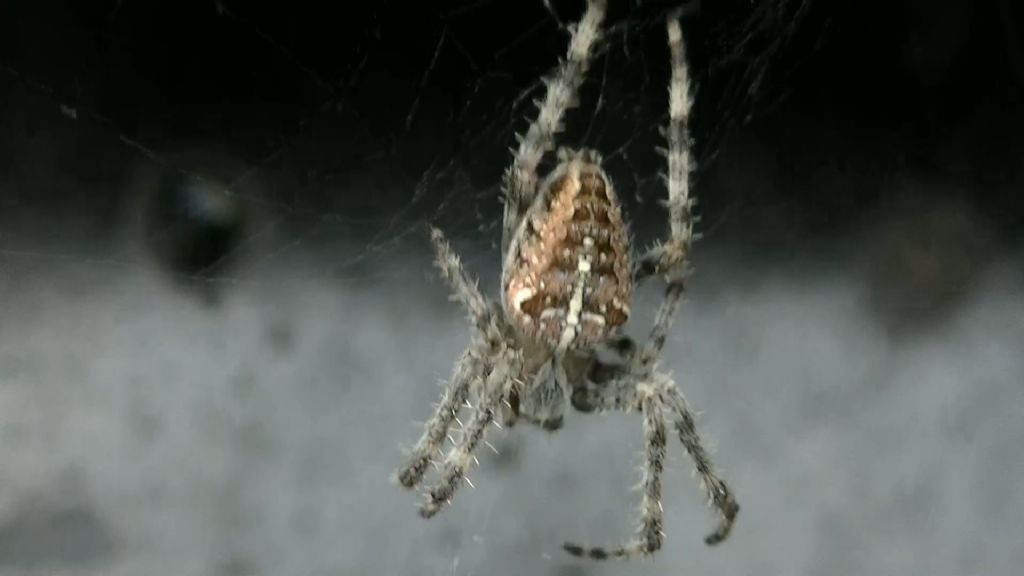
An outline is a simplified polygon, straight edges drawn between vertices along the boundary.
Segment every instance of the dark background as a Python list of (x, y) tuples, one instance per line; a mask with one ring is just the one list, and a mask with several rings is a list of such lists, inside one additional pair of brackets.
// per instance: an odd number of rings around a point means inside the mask
[[(423, 420), (466, 336), (461, 317), (429, 269), (425, 224), (443, 226), (487, 289), (497, 282), (501, 173), (550, 72), (583, 8), (582, 1), (470, 1), (253, 4), (210, 0), (87, 2), (41, 0), (0, 3), (0, 393), (0, 572), (234, 574), (621, 573), (561, 556), (561, 539), (615, 540), (627, 537), (639, 433), (631, 418), (579, 418), (560, 435), (496, 434), (503, 457), (483, 459), (476, 491), (465, 490), (445, 516), (425, 524), (386, 478)], [(683, 29), (696, 92), (692, 126), (699, 166), (692, 183), (702, 219), (691, 298), (665, 360), (707, 421), (744, 508), (734, 540), (713, 551), (698, 543), (709, 523), (685, 474), (690, 462), (675, 448), (666, 552), (628, 570), (736, 573), (1009, 573), (1024, 560), (1012, 537), (1023, 529), (1024, 493), (1020, 490), (1022, 291), (1024, 8), (1008, 0), (952, 1), (705, 0), (684, 5)], [(668, 63), (663, 20), (680, 2), (611, 0), (608, 28), (576, 109), (569, 112), (562, 144), (599, 148), (624, 203), (638, 250), (665, 231), (659, 129), (666, 121)], [(639, 308), (653, 308), (653, 293), (641, 295)], [(631, 332), (644, 333), (644, 312)]]

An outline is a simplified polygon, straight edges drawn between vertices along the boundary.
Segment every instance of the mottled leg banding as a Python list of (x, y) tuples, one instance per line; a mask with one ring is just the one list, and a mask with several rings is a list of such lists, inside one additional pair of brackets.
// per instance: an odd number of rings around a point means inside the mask
[(459, 257), (451, 248), (442, 231), (437, 228), (431, 228), (431, 238), (436, 256), (435, 263), (452, 290), (455, 296), (466, 310), (475, 328), (481, 332), (485, 332), (490, 319), (491, 312), (486, 300), (479, 290), (477, 282), (466, 273)]
[(709, 456), (702, 444), (700, 436), (696, 428), (695, 420), (682, 394), (676, 387), (672, 385), (669, 389), (669, 401), (676, 418), (674, 424), (681, 441), (693, 460), (702, 485), (708, 496), (709, 504), (715, 507), (720, 517), (720, 522), (716, 529), (704, 539), (708, 545), (718, 544), (727, 538), (738, 514), (739, 506), (727, 484), (717, 474)]
[(645, 393), (641, 405), (645, 442), (645, 465), (643, 471), (642, 487), (643, 493), (640, 511), (640, 524), (636, 538), (627, 545), (611, 549), (598, 547), (588, 548), (572, 543), (564, 543), (564, 550), (575, 556), (601, 560), (611, 558), (631, 558), (649, 555), (661, 548), (663, 537), (663, 510), (661, 500), (662, 480), (666, 448), (666, 430), (663, 411), (663, 401), (661, 395), (656, 393)]
[(685, 290), (685, 283), (682, 277), (671, 278), (665, 289), (662, 301), (656, 313), (654, 322), (647, 342), (639, 355), (635, 357), (635, 364), (638, 370), (650, 371), (656, 358), (661, 354), (682, 301)]
[(693, 204), (689, 190), (689, 178), (694, 166), (690, 153), (689, 116), (692, 103), (682, 34), (677, 15), (673, 14), (667, 21), (668, 44), (671, 57), (671, 71), (669, 113), (669, 122), (665, 131), (668, 147), (665, 153), (667, 160), (666, 186), (668, 190), (669, 238), (639, 259), (634, 271), (635, 280), (639, 281), (652, 275), (666, 276), (667, 285), (648, 340), (637, 359), (638, 369), (647, 373), (652, 369), (654, 361), (662, 352), (685, 291), (685, 265), (693, 240)]
[(510, 387), (511, 377), (517, 373), (511, 353), (506, 353), (498, 360), (490, 374), (486, 377), (478, 403), (473, 409), (473, 416), (465, 426), (455, 445), (448, 451), (437, 483), (429, 490), (426, 501), (420, 509), (421, 516), (428, 518), (433, 516), (449, 503), (475, 458), (473, 454), (484, 437), (486, 430), (493, 421), (504, 397)]
[(412, 488), (419, 483), (433, 460), (440, 452), (452, 423), (467, 400), (474, 380), (479, 380), (487, 367), (482, 359), (487, 353), (484, 342), (492, 340), (489, 329), (492, 317), (486, 300), (480, 292), (475, 282), (465, 271), (458, 256), (453, 250), (439, 229), (431, 228), (431, 238), (436, 255), (436, 264), (457, 298), (469, 314), (476, 330), (474, 341), (456, 365), (451, 379), (434, 414), (425, 426), (424, 433), (413, 449), (406, 464), (395, 473), (396, 480), (405, 488)]
[(673, 16), (668, 19), (667, 27), (671, 66), (669, 113), (669, 122), (664, 132), (667, 140), (665, 154), (667, 161), (666, 185), (668, 189), (669, 238), (639, 258), (634, 268), (637, 282), (652, 275), (660, 275), (672, 272), (681, 273), (692, 246), (694, 218), (692, 212), (694, 202), (689, 196), (689, 177), (695, 166), (691, 153), (691, 140), (689, 130), (689, 118), (692, 104), (683, 38), (677, 17)]
[(473, 350), (467, 350), (456, 365), (452, 378), (446, 389), (434, 414), (425, 426), (425, 431), (410, 454), (407, 463), (396, 472), (397, 481), (406, 488), (412, 488), (418, 484), (427, 470), (431, 461), (438, 455), (447, 436), (448, 430), (460, 409), (468, 398), (471, 382), (476, 378), (480, 378), (482, 370), (482, 363)]
[[(673, 15), (667, 22), (668, 41), (671, 59), (670, 104), (669, 123), (665, 133), (668, 142), (667, 157), (668, 171), (666, 176), (670, 231), (669, 239), (641, 258), (635, 269), (635, 277), (639, 279), (654, 274), (667, 275), (668, 284), (648, 342), (639, 355), (639, 369), (649, 370), (662, 350), (684, 293), (685, 260), (689, 253), (693, 240), (693, 203), (689, 193), (689, 174), (695, 168), (690, 153), (689, 116), (692, 103), (682, 33), (677, 17)], [(701, 484), (707, 493), (710, 502), (719, 512), (720, 522), (716, 530), (704, 538), (708, 545), (718, 544), (727, 537), (738, 513), (739, 507), (726, 483), (717, 475), (696, 429), (694, 418), (679, 390), (667, 376), (657, 375), (664, 380), (661, 386), (665, 391), (671, 409), (675, 415), (674, 424), (683, 445), (694, 460)]]

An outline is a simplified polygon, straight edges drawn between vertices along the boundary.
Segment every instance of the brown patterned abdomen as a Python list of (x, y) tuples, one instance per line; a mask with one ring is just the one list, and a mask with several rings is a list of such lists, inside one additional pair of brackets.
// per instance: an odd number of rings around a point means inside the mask
[(510, 247), (511, 253), (506, 264), (504, 290), (506, 311), (523, 333), (554, 348), (570, 349), (591, 346), (600, 342), (628, 319), (632, 292), (632, 281), (628, 239), (617, 199), (603, 170), (588, 153), (580, 153), (566, 160), (557, 168), (541, 192), (541, 196), (525, 217), (526, 221)]

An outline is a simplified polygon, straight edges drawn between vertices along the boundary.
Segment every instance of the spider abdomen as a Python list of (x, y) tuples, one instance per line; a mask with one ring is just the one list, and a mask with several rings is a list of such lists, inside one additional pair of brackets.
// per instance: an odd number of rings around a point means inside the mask
[(504, 276), (504, 297), (506, 310), (523, 333), (544, 343), (551, 348), (572, 349), (592, 346), (606, 339), (609, 334), (628, 319), (632, 292), (632, 281), (628, 240), (619, 204), (607, 176), (592, 152), (565, 153), (563, 160), (542, 185), (535, 203), (528, 212), (511, 245)]

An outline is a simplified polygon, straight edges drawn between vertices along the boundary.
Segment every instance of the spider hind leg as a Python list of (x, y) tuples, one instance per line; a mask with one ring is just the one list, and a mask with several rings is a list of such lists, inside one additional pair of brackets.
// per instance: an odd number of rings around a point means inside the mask
[(564, 543), (563, 548), (571, 555), (599, 560), (614, 558), (632, 558), (650, 555), (661, 548), (663, 540), (663, 510), (661, 501), (662, 481), (666, 449), (666, 427), (664, 417), (664, 401), (661, 394), (656, 391), (649, 385), (639, 387), (640, 406), (643, 416), (643, 424), (645, 444), (645, 464), (643, 470), (642, 488), (643, 494), (640, 509), (640, 522), (636, 537), (628, 544), (614, 548), (593, 547), (589, 548), (573, 543)]
[(705, 537), (705, 544), (715, 545), (725, 540), (730, 533), (740, 508), (731, 490), (725, 482), (717, 473), (696, 429), (695, 420), (681, 392), (673, 384), (668, 390), (670, 408), (675, 415), (674, 426), (682, 443), (693, 460), (703, 488), (707, 492), (708, 501), (719, 513), (720, 520), (716, 529)]

